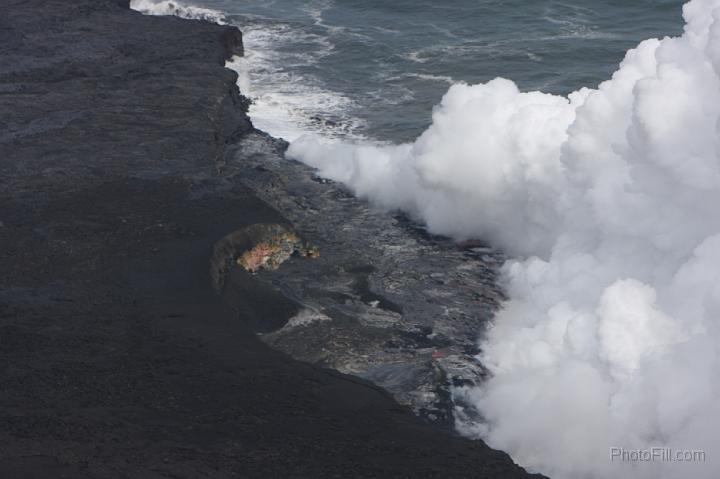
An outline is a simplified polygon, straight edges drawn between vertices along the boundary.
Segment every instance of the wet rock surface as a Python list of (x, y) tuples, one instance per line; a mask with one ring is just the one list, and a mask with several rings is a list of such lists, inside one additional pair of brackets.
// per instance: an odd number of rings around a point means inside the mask
[[(179, 19), (146, 17), (128, 10), (126, 2), (115, 0), (8, 0), (0, 18), (0, 352), (0, 477), (67, 478), (474, 477), (527, 477), (505, 454), (426, 425), (371, 382), (297, 361), (264, 345), (254, 333), (328, 322), (321, 312), (310, 312), (259, 279), (274, 272), (252, 274), (236, 264), (226, 272), (220, 297), (213, 287), (209, 271), (216, 243), (234, 232), (256, 224), (288, 224), (288, 219), (261, 199), (239, 179), (255, 180), (255, 174), (236, 164), (230, 145), (253, 132), (232, 72), (222, 68), (226, 58), (240, 50), (240, 33), (235, 29)], [(377, 315), (367, 314), (367, 325), (394, 324), (405, 307), (392, 290), (375, 293), (377, 277), (361, 259), (355, 266), (340, 262), (345, 271), (337, 279), (357, 278), (357, 287), (338, 282), (338, 295), (358, 294), (355, 307), (377, 301)], [(333, 247), (316, 259), (290, 257), (279, 270), (279, 279), (302, 267), (333, 269), (331, 259), (349, 233), (331, 235)], [(336, 294), (322, 282), (316, 302)], [(299, 287), (287, 279), (286, 293)]]
[(362, 201), (352, 197), (341, 185), (316, 177), (312, 170), (304, 165), (283, 158), (283, 143), (255, 132), (245, 137), (227, 166), (228, 172), (239, 169), (238, 181), (256, 191), (261, 198), (284, 214), (302, 234), (320, 248), (322, 255), (315, 263), (292, 259), (276, 271), (261, 273), (262, 278), (302, 305), (301, 315), (281, 329), (262, 336), (264, 341), (296, 358), (370, 380), (391, 392), (398, 401), (411, 407), (420, 416), (451, 426), (457, 420), (478, 414), (467, 404), (455, 403), (452, 392), (455, 387), (479, 384), (485, 372), (475, 358), (477, 340), (504, 297), (496, 281), (497, 269), (505, 261), (502, 255), (479, 242), (457, 243), (445, 238), (430, 235), (405, 217), (375, 210)]

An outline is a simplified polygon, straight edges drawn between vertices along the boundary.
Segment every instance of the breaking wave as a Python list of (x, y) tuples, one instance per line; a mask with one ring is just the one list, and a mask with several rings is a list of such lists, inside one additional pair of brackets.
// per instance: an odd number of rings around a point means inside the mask
[[(263, 23), (242, 26), (245, 56), (232, 58), (226, 66), (239, 74), (238, 85), (242, 93), (252, 100), (249, 113), (256, 127), (274, 136), (291, 141), (309, 133), (316, 133), (328, 138), (350, 137), (360, 139), (354, 133), (363, 123), (347, 113), (355, 107), (354, 101), (344, 95), (328, 89), (315, 77), (298, 75), (294, 70), (314, 64), (333, 51), (333, 45), (326, 37), (294, 29), (284, 24)], [(290, 50), (284, 46), (302, 44), (309, 46), (301, 52)]]
[(165, 0), (161, 1), (143, 0), (130, 0), (130, 8), (149, 15), (174, 15), (182, 18), (203, 20), (221, 24), (226, 24), (224, 13), (216, 10), (192, 6), (188, 6), (172, 1)]

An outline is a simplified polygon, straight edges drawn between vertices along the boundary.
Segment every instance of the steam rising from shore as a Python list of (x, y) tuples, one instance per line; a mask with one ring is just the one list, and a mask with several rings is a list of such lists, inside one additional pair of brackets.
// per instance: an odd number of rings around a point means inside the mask
[[(481, 342), (480, 360), (494, 373), (481, 388), (456, 391), (477, 405), (487, 420), (481, 424), (460, 424), (462, 431), (484, 437), (491, 445), (508, 451), (518, 462), (557, 478), (670, 477), (715, 478), (720, 447), (720, 328), (720, 213), (720, 70), (720, 0), (693, 0), (684, 6), (685, 32), (681, 37), (646, 41), (627, 53), (617, 72), (596, 90), (582, 89), (566, 98), (535, 92), (523, 93), (509, 80), (497, 79), (482, 85), (453, 85), (434, 112), (432, 125), (413, 145), (381, 146), (323, 142), (308, 136), (292, 143), (287, 155), (318, 168), (321, 174), (347, 184), (355, 193), (386, 209), (400, 208), (423, 220), (433, 233), (489, 239), (519, 259), (507, 262), (503, 270), (510, 298)], [(705, 449), (707, 463), (654, 463), (622, 464), (610, 461), (610, 447), (647, 448), (655, 446)]]

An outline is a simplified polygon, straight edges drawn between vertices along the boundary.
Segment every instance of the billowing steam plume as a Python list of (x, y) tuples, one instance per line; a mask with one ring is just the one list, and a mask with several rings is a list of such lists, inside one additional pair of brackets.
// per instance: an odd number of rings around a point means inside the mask
[[(494, 376), (480, 388), (458, 392), (478, 405), (487, 422), (459, 425), (468, 434), (478, 434), (525, 465), (558, 478), (716, 478), (720, 467), (720, 168), (720, 0), (693, 0), (684, 6), (685, 32), (681, 37), (646, 41), (627, 53), (617, 72), (597, 89), (582, 89), (566, 98), (537, 92), (521, 93), (512, 81), (500, 79), (474, 86), (453, 85), (434, 112), (432, 125), (413, 145), (381, 146), (321, 142), (308, 136), (293, 143), (287, 155), (319, 168), (321, 174), (342, 182), (380, 207), (405, 209), (426, 223), (431, 231), (461, 238), (485, 237), (517, 258), (503, 267), (510, 298), (481, 342), (481, 359)], [(656, 446), (705, 450), (705, 462), (624, 462), (611, 458), (611, 448), (648, 449)]]

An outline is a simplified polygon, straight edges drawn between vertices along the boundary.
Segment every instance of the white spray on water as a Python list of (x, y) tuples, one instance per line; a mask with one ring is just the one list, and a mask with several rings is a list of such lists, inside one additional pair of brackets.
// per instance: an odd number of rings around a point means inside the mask
[[(309, 132), (320, 132), (324, 138), (348, 137), (362, 138), (352, 132), (363, 124), (359, 119), (346, 116), (346, 112), (354, 106), (353, 101), (346, 96), (323, 87), (315, 77), (298, 75), (293, 71), (313, 64), (333, 51), (333, 46), (327, 37), (275, 22), (256, 22), (242, 26), (245, 57), (233, 56), (225, 65), (238, 74), (238, 86), (242, 94), (252, 101), (249, 112), (255, 127), (280, 138), (294, 140)], [(230, 23), (233, 16), (217, 10), (189, 5), (170, 0), (131, 0), (130, 7), (147, 15), (172, 15), (188, 19), (204, 20), (220, 24)], [(316, 25), (333, 28), (322, 24), (322, 10), (327, 7), (326, 2), (310, 3), (307, 8)], [(288, 46), (300, 44), (307, 46), (303, 51), (288, 51)], [(326, 115), (342, 121), (325, 121)]]
[[(510, 453), (520, 463), (557, 478), (715, 478), (720, 467), (720, 213), (720, 0), (693, 0), (684, 6), (685, 32), (681, 37), (645, 41), (628, 53), (613, 77), (595, 89), (584, 89), (564, 97), (535, 92), (521, 93), (513, 82), (501, 78), (479, 85), (454, 84), (434, 112), (432, 126), (413, 143), (390, 147), (323, 141), (308, 136), (293, 142), (287, 155), (318, 168), (322, 175), (345, 183), (357, 194), (384, 208), (405, 210), (425, 222), (432, 233), (489, 239), (517, 258), (504, 265), (503, 275), (510, 298), (481, 342), (481, 360), (493, 374), (480, 388), (455, 391), (478, 406), (487, 420), (481, 424), (459, 424), (460, 429)], [(659, 447), (704, 449), (706, 461), (629, 463), (611, 459), (610, 448), (645, 449)]]
[(225, 16), (222, 12), (215, 10), (201, 7), (189, 6), (170, 0), (130, 0), (130, 8), (148, 15), (156, 15), (160, 16), (167, 15), (173, 15), (181, 18), (203, 20), (220, 24), (225, 24)]

